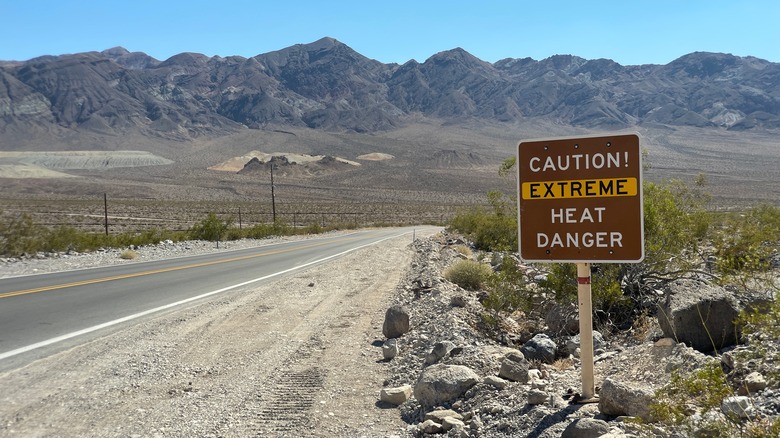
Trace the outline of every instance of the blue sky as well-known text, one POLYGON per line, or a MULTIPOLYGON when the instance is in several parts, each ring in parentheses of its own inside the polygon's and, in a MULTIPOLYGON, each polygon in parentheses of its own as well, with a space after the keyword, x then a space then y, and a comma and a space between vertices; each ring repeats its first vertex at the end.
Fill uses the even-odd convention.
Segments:
POLYGON ((161 60, 183 51, 223 56, 238 55, 248 57, 329 36, 339 40, 365 56, 387 63, 403 63, 413 58, 421 62, 437 52, 459 47, 486 61, 530 57, 538 60, 557 54, 572 54, 589 59, 610 58, 623 65, 664 64, 693 51, 723 52, 780 62, 780 0, 738 1, 700 0, 542 1, 430 1, 312 0, 284 1, 242 0, 203 1, 131 0, 70 0, 0 0, 0 60, 24 60, 43 55, 98 51, 117 46, 146 53, 161 60))

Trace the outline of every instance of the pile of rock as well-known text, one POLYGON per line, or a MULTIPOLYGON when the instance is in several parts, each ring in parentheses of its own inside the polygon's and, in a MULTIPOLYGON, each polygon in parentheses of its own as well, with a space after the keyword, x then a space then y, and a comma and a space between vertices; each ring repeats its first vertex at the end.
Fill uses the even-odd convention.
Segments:
MULTIPOLYGON (((645 342, 623 346, 608 343, 600 333, 594 331, 594 342, 598 404, 576 404, 581 381, 576 314, 570 307, 552 308, 548 314, 547 331, 530 335, 490 339, 477 329, 484 311, 479 301, 479 292, 467 292, 442 278, 441 273, 449 263, 463 256, 451 248, 453 240, 443 237, 438 240, 419 240, 415 242, 416 257, 385 318, 383 356, 389 366, 390 375, 379 395, 383 402, 397 406, 411 436, 445 433, 449 436, 468 437, 508 436, 563 437, 599 436, 614 437, 645 436, 650 430, 625 419, 630 417, 653 422, 650 407, 657 389, 668 382, 670 373, 679 370, 692 370, 719 359, 664 336, 667 329, 695 337, 700 329, 718 334, 718 349, 729 344, 722 321, 716 321, 715 314, 699 328, 685 318, 687 306, 681 299, 667 298, 660 313, 670 318, 652 331, 645 342)), ((722 415, 739 415, 752 419, 780 407, 780 390, 767 387, 766 379, 759 373, 745 376, 741 392, 723 402, 722 415)), ((707 302, 712 313, 724 313, 721 296, 709 288, 700 287, 702 299, 695 301, 700 308, 707 302)), ((694 285, 682 282, 670 285, 667 296, 680 289, 690 296, 694 285)), ((674 431, 663 431, 668 436, 674 436, 674 431)), ((770 415, 776 417, 780 412, 778 408, 770 415)), ((656 432, 664 429, 652 425, 656 432)))

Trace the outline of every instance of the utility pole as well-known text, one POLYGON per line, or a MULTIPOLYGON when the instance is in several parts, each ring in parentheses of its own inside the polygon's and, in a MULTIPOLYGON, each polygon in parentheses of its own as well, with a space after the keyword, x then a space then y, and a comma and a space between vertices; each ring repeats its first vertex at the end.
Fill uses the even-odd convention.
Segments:
POLYGON ((276 221, 276 217, 275 198, 275 190, 273 173, 274 165, 272 162, 270 167, 271 173, 271 186, 272 208, 272 216, 273 222, 275 225, 276 221))

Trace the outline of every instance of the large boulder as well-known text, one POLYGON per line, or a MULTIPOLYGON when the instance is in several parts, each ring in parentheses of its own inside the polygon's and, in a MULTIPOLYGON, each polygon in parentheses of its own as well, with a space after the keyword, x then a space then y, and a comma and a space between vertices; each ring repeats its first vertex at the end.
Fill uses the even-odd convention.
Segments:
POLYGON ((526 359, 530 361, 536 360, 541 362, 550 364, 554 362, 557 350, 557 345, 548 335, 539 333, 524 344, 520 349, 526 359))
POLYGON ((618 382, 610 378, 608 378, 603 381, 599 395, 599 411, 604 414, 614 416, 626 416, 639 417, 646 421, 652 421, 649 407, 653 400, 653 393, 646 389, 633 387, 629 385, 618 382))
POLYGON ((391 306, 386 312, 383 328, 383 333, 387 339, 398 338, 410 330, 409 314, 407 310, 401 306, 391 306))
POLYGON ((425 369, 421 374, 414 387, 414 397, 424 406, 433 407, 461 396, 469 389, 481 380, 479 376, 472 370, 466 366, 458 365, 435 364, 425 369))
POLYGON ((658 307, 658 321, 665 336, 674 339, 702 352, 707 352, 733 345, 738 341, 738 328, 734 322, 739 312, 739 305, 731 293, 721 287, 690 279, 681 279, 671 282, 665 289, 666 298, 658 307))

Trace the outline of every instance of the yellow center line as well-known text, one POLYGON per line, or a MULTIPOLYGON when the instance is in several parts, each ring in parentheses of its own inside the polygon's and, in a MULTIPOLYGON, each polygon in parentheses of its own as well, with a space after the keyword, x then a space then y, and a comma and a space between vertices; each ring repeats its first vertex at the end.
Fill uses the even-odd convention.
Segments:
POLYGON ((284 253, 326 245, 332 242, 322 242, 299 247, 238 257, 222 260, 213 261, 147 271, 102 278, 93 279, 70 283, 47 286, 38 288, 0 293, 0 298, 4 298, 46 291, 66 288, 130 278, 193 268, 226 263, 284 253))

